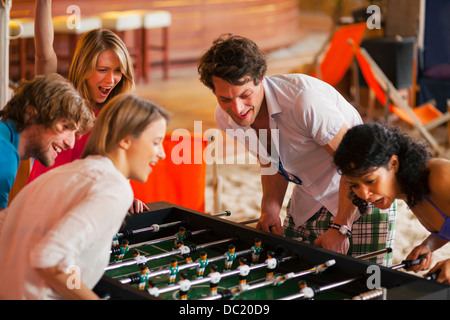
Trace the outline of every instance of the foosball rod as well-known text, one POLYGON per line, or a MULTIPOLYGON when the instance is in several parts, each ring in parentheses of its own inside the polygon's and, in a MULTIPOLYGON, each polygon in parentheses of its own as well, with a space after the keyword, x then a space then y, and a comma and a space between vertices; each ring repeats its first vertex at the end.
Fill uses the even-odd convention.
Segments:
MULTIPOLYGON (((169 272, 171 271, 167 268, 165 269, 149 273, 148 278, 150 278, 167 274, 171 273, 169 272)), ((198 266, 200 264, 197 262, 191 262, 193 263, 189 263, 183 264, 178 266, 178 270, 181 271, 185 269, 188 269, 193 268, 198 266)), ((209 263, 213 263, 218 261, 223 260, 226 258, 224 254, 220 256, 214 257, 210 259, 208 259, 209 263)), ((244 250, 236 252, 236 257, 247 254, 251 253, 253 251, 250 249, 246 249, 248 250, 244 250)), ((129 277, 119 280, 122 284, 127 284, 131 282, 131 279, 132 278, 129 277)))
POLYGON ((376 300, 374 299, 381 300, 386 300, 387 290, 386 288, 382 287, 382 288, 371 290, 360 294, 353 297, 352 300, 376 300))
MULTIPOLYGON (((174 240, 176 239, 176 235, 171 236, 165 237, 164 237, 152 240, 134 244, 130 244, 129 247, 130 249, 143 246, 148 246, 156 244, 167 241, 174 240)), ((190 233, 190 236, 198 235, 206 232, 210 232, 212 230, 210 229, 202 229, 200 230, 194 231, 190 233)), ((112 254, 113 253, 111 249, 110 254, 112 254)))
MULTIPOLYGON (((363 276, 360 276, 332 284, 321 287, 317 289, 313 289, 314 291, 314 295, 317 293, 344 285, 363 278, 363 276)), ((393 269, 408 268, 414 265, 416 265, 420 263, 423 258, 425 258, 426 254, 425 254, 418 256, 418 259, 414 260, 403 260, 402 263, 392 267, 390 268, 393 269)), ((286 297, 279 299, 281 300, 292 300, 304 297, 306 295, 305 294, 301 292, 296 294, 286 297)))
MULTIPOLYGON (((149 227, 142 228, 133 230, 132 229, 128 229, 123 232, 124 233, 118 233, 118 237, 128 236, 144 232, 152 231, 153 232, 158 232, 160 229, 174 226, 179 225, 185 223, 185 221, 173 221, 175 222, 171 222, 163 224, 157 225, 159 224, 154 224, 149 227)), ((210 216, 218 217, 225 216, 230 216, 231 212, 227 210, 225 210, 225 211, 213 214, 210 214, 210 216)))
POLYGON ((392 248, 388 248, 390 247, 383 249, 369 253, 357 256, 356 257, 357 259, 366 260, 383 254, 390 253, 392 252, 392 248))
POLYGON ((133 230, 131 229, 127 229, 122 233, 117 233, 118 237, 128 236, 144 232, 152 231, 157 233, 160 229, 175 226, 184 223, 184 221, 175 221, 169 223, 158 225, 159 224, 154 224, 149 227, 142 228, 133 230))
MULTIPOLYGON (((420 264, 422 260, 426 257, 426 254, 422 254, 421 256, 420 254, 416 260, 404 260, 399 264, 392 267, 391 268, 395 270, 403 268, 405 269, 409 269, 412 266, 420 264)), ((440 272, 440 270, 437 271, 437 272, 430 274, 425 275, 424 278, 427 280, 432 280, 432 281, 436 280, 440 272)))
MULTIPOLYGON (((327 285, 317 288, 313 289, 311 288, 313 292, 313 296, 314 296, 318 293, 338 287, 343 286, 352 282, 363 279, 365 277, 361 276, 358 276, 360 277, 356 277, 341 281, 327 285)), ((278 299, 279 300, 293 300, 301 298, 303 298, 306 296, 305 291, 304 293, 302 289, 302 292, 301 292, 288 296, 278 299)))
MULTIPOLYGON (((145 263, 149 261, 169 257, 175 255, 187 253, 183 250, 189 248, 190 250, 195 249, 195 251, 200 249, 204 249, 212 246, 238 240, 237 236, 232 238, 228 238, 204 244, 193 246, 183 246, 179 249, 155 255, 145 257, 145 263)), ((137 260, 134 259, 126 262, 122 262, 110 265, 105 268, 105 271, 117 269, 123 267, 139 264, 137 260)))
POLYGON ((255 223, 259 221, 259 218, 254 218, 256 219, 252 219, 239 222, 240 224, 244 224, 245 225, 255 223))
POLYGON ((254 284, 246 286, 244 289, 237 291, 237 293, 228 292, 230 290, 226 290, 227 292, 223 293, 219 293, 218 295, 206 297, 199 300, 218 300, 223 298, 227 298, 230 294, 233 298, 241 293, 257 289, 268 286, 272 286, 279 285, 283 283, 288 280, 308 275, 321 273, 330 267, 335 264, 335 260, 334 259, 324 262, 326 263, 321 264, 309 269, 295 273, 293 272, 287 273, 281 276, 277 276, 272 280, 268 280, 254 284))
MULTIPOLYGON (((180 288, 180 284, 175 284, 177 285, 167 286, 160 289, 159 289, 158 293, 160 294, 169 292, 177 290, 180 288)), ((210 281, 210 277, 205 277, 203 278, 190 281, 191 287, 197 285, 210 281)), ((225 272, 221 274, 221 278, 225 278, 234 275, 241 273, 240 272, 239 268, 234 270, 225 272)), ((262 268, 267 267, 267 263, 259 263, 261 264, 250 265, 249 267, 250 271, 262 268)), ((288 257, 282 258, 280 259, 280 263, 288 261, 297 258, 294 256, 290 256, 288 257)))
MULTIPOLYGON (((135 248, 136 247, 152 245, 166 241, 173 240, 177 237, 175 236, 169 236, 164 238, 156 239, 151 241, 133 244, 128 246, 131 248, 135 248)), ((191 231, 191 236, 200 234, 205 232, 209 232, 212 230, 210 229, 204 229, 192 232, 191 231)), ((212 215, 216 217, 226 215, 224 216, 228 216, 232 213, 226 209, 225 211, 212 215)), ((258 221, 258 219, 252 219, 254 220, 250 220, 239 222, 237 223, 241 224, 250 224, 258 221)), ((178 222, 173 222, 174 225, 180 222, 181 221, 176 221, 178 222)), ((147 228, 142 228, 145 229, 149 229, 147 228)))
MULTIPOLYGON (((329 267, 335 264, 335 260, 333 259, 323 264, 319 265, 307 270, 296 273, 288 273, 280 277, 286 279, 277 282, 277 278, 278 278, 279 280, 280 276, 276 278, 273 280, 265 281, 258 284, 248 286, 244 291, 253 290, 262 287, 272 285, 277 285, 282 283, 287 280, 308 275, 316 273, 320 273, 324 271, 329 267)), ((392 252, 392 248, 388 248, 377 251, 356 257, 356 258, 361 259, 369 259, 376 256, 387 253, 392 252)), ((212 296, 201 299, 203 300, 217 300, 222 298, 224 296, 218 295, 220 296, 212 296)))
MULTIPOLYGON (((130 249, 142 246, 146 246, 153 245, 159 243, 176 239, 176 236, 174 235, 153 240, 134 244, 129 245, 130 249)), ((191 232, 191 236, 211 231, 211 229, 204 229, 200 230, 191 232)), ((227 210, 226 210, 222 212, 214 215, 213 216, 217 217, 225 215, 226 216, 230 216, 231 212, 227 210)), ((144 228, 136 230, 132 230, 133 233, 148 231, 153 231, 149 229, 155 226, 153 225, 152 227, 144 228)), ((254 219, 256 220, 251 220, 240 222, 238 223, 243 224, 248 224, 253 223, 258 221, 258 219, 254 219)), ((163 226, 167 227, 182 223, 182 221, 175 221, 177 222, 168 223, 163 226)), ((119 237, 120 237, 124 234, 120 233, 119 233, 119 237)), ((164 225, 160 225, 159 228, 160 228, 164 225)), ((110 254, 112 254, 112 251, 110 251, 110 254)))
POLYGON ((211 214, 208 215, 216 217, 225 216, 229 216, 231 215, 231 211, 227 210, 225 210, 219 213, 211 214))
MULTIPOLYGON (((172 221, 174 222, 170 222, 162 224, 157 224, 155 223, 148 227, 133 230, 131 229, 127 229, 123 232, 120 232, 117 234, 119 238, 124 236, 128 236, 144 232, 150 231, 157 232, 161 229, 175 226, 187 222, 185 221, 172 221)), ((210 214, 210 216, 215 217, 227 216, 227 217, 231 215, 231 211, 226 210, 224 211, 213 214, 210 214)))

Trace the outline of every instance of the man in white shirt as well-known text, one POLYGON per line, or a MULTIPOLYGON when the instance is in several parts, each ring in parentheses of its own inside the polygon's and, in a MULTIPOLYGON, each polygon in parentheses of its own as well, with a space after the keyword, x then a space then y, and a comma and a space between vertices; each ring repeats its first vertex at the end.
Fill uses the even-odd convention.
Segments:
POLYGON ((349 198, 350 188, 340 176, 333 165, 333 155, 347 129, 362 123, 360 115, 333 87, 315 78, 300 74, 265 76, 267 68, 264 55, 252 40, 237 36, 225 35, 215 41, 210 49, 203 55, 198 68, 201 81, 212 90, 218 101, 215 116, 218 126, 241 143, 258 158, 261 166, 262 195, 261 214, 257 227, 265 231, 302 239, 331 250, 357 255, 385 248, 392 241, 391 230, 395 220, 395 209, 376 219, 369 218, 372 230, 372 219, 377 221, 373 234, 360 234, 358 224, 365 222, 349 198), (295 183, 287 213, 283 227, 279 215, 289 181, 295 183), (378 236, 380 228, 386 232, 378 236), (376 232, 378 239, 374 239, 376 232))

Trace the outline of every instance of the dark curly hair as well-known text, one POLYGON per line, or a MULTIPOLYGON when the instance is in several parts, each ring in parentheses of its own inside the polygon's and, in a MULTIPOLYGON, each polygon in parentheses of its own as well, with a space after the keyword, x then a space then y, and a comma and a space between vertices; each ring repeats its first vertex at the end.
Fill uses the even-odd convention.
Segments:
MULTIPOLYGON (((431 156, 426 145, 422 142, 414 142, 411 137, 401 132, 399 128, 395 127, 390 127, 377 123, 366 123, 354 127, 348 130, 336 151, 334 157, 334 163, 339 173, 346 176, 353 177, 360 177, 380 167, 387 167, 389 161, 392 155, 396 155, 399 159, 399 168, 396 174, 401 190, 406 196, 406 202, 411 209, 424 198, 430 191, 428 183, 429 171, 427 164, 431 156)), ((352 200, 362 214, 366 214, 367 208, 367 202, 359 198, 351 191, 352 200)))
POLYGON ((267 65, 264 54, 253 41, 243 37, 230 34, 224 34, 214 41, 212 47, 201 57, 198 67, 198 72, 202 83, 214 92, 215 88, 212 80, 213 76, 223 79, 234 85, 242 85, 249 81, 253 81, 257 86, 267 70, 267 65), (245 81, 241 80, 248 75, 249 79, 245 81))

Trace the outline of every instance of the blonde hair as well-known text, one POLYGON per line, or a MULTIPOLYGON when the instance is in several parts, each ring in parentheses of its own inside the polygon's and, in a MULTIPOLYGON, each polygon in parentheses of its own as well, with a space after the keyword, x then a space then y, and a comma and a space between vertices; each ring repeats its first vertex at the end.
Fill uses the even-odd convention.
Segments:
POLYGON ((150 124, 156 120, 163 118, 167 121, 169 117, 168 113, 161 107, 132 93, 124 93, 113 98, 103 107, 99 113, 92 131, 82 154, 82 158, 92 155, 101 155, 105 156, 111 152, 118 145, 121 140, 130 135, 137 138, 146 128, 150 124))
POLYGON ((14 92, 12 97, 0 112, 0 116, 3 121, 14 120, 17 132, 21 132, 28 126, 33 124, 42 125, 47 128, 51 128, 55 131, 55 123, 62 119, 67 119, 72 126, 72 129, 78 127, 80 133, 88 132, 92 127, 94 120, 94 114, 80 94, 68 80, 57 74, 50 74, 38 76, 29 81, 22 82, 14 92))
POLYGON ((126 47, 122 40, 112 31, 105 29, 94 29, 83 34, 78 42, 69 71, 68 78, 80 92, 85 99, 92 102, 87 85, 87 79, 92 75, 96 68, 98 57, 102 52, 109 49, 113 51, 120 61, 120 69, 123 75, 121 80, 115 87, 109 95, 107 101, 120 93, 131 92, 134 88, 134 80, 132 60, 126 47))

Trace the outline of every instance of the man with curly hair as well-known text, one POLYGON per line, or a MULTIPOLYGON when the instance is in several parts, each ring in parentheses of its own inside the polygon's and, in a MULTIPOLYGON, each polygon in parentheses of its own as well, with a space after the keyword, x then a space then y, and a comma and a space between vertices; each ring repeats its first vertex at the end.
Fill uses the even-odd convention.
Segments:
POLYGON ((20 84, 7 104, 0 112, 0 210, 6 208, 8 203, 8 196, 16 176, 20 160, 26 160, 30 158, 36 159, 46 166, 51 166, 61 151, 73 147, 76 137, 76 133, 81 133, 89 130, 93 124, 93 113, 73 85, 57 74, 53 74, 46 76, 41 76, 20 84))
MULTIPOLYGON (((264 54, 252 40, 234 35, 223 35, 215 41, 210 49, 202 56, 198 68, 200 79, 216 96, 218 103, 215 114, 216 122, 221 129, 232 135, 259 159, 261 170, 262 194, 261 214, 257 227, 265 231, 300 239, 337 252, 358 255, 386 248, 392 244, 396 208, 383 214, 376 210, 366 218, 361 217, 348 197, 348 187, 343 183, 333 164, 333 155, 347 129, 362 123, 360 115, 333 87, 318 79, 301 74, 266 76, 267 66, 264 54), (295 184, 288 207, 286 220, 281 225, 280 212, 289 181, 295 184)), ((384 263, 382 256, 378 262, 384 263)))
MULTIPOLYGON (((418 265, 410 269, 416 272, 429 269, 432 262, 432 252, 440 248, 450 241, 450 179, 450 161, 444 159, 432 158, 426 147, 423 143, 413 141, 408 135, 401 133, 400 128, 391 128, 375 123, 367 123, 351 128, 345 135, 334 156, 334 161, 339 171, 350 186, 354 203, 358 205, 361 212, 365 213, 368 203, 385 210, 397 199, 404 200, 413 213, 430 234, 424 241, 413 249, 406 259, 416 260, 419 255, 426 254, 426 258, 418 265)), ((441 282, 450 283, 450 258, 437 264, 429 273, 440 272, 437 280, 441 282)))

